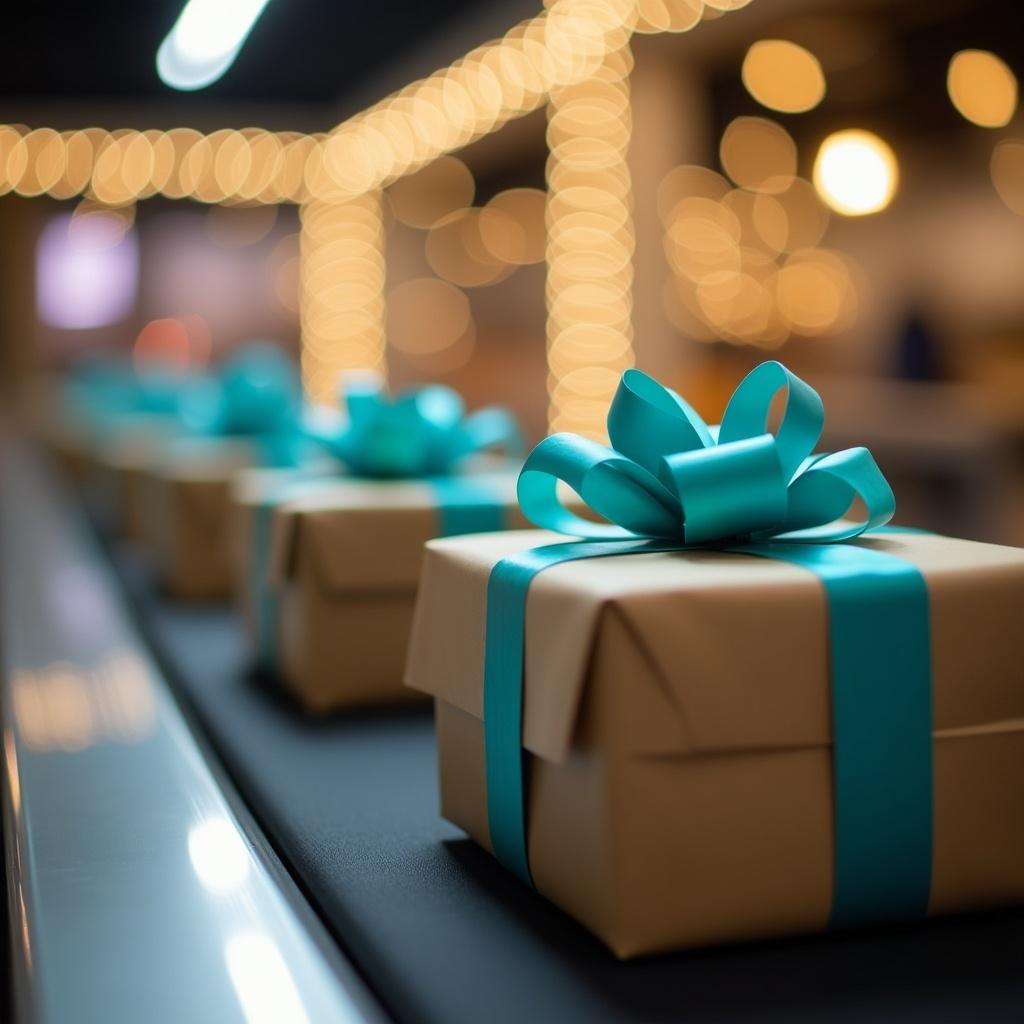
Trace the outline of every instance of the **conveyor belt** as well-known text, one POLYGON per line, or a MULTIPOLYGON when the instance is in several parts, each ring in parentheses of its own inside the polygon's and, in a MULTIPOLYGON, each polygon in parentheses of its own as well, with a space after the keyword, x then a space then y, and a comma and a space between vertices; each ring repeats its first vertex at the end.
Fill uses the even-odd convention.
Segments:
POLYGON ((621 964, 556 908, 527 890, 437 815, 434 745, 429 712, 362 714, 319 723, 305 722, 285 698, 245 677, 241 630, 228 610, 176 608, 155 596, 140 561, 122 550, 114 558, 159 654, 210 735, 258 819, 328 925, 388 1009, 399 1020, 445 1024, 655 1021, 987 1021, 1024 1019, 1024 912, 945 919, 911 927, 754 945, 621 964))

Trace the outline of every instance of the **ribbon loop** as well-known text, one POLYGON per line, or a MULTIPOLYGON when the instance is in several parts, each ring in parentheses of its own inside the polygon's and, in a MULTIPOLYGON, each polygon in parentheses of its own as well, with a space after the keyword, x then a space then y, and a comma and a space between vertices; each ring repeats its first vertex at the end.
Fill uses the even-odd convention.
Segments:
POLYGON ((824 422, 824 407, 816 391, 777 361, 766 361, 753 369, 739 384, 730 399, 723 417, 718 437, 719 444, 760 435, 767 432, 770 409, 775 396, 787 389, 787 402, 776 436, 781 466, 788 482, 811 453, 820 437, 824 422))
POLYGON ((641 371, 631 369, 624 373, 611 405, 608 416, 608 434, 615 449, 653 474, 658 474, 660 460, 664 455, 709 447, 714 443, 707 426, 695 411, 680 396, 641 371))
POLYGON ((768 361, 753 369, 734 390, 719 428, 709 427, 681 397, 638 370, 625 371, 609 411, 608 428, 612 448, 571 434, 557 434, 542 441, 526 460, 518 489, 522 510, 534 525, 589 539, 641 537, 698 544, 745 537, 767 538, 784 535, 786 540, 808 542, 845 539, 887 522, 894 512, 892 493, 870 455, 862 448, 814 458, 810 455, 823 429, 824 405, 814 389, 776 361, 768 361), (591 509, 609 522, 598 525, 566 510, 558 494, 558 480, 568 484, 591 509), (834 526, 857 497, 865 502, 869 513, 862 524, 834 526), (768 432, 769 415, 774 398, 784 390, 788 399, 776 434, 768 432))
POLYGON ((461 397, 452 389, 437 385, 410 389, 394 397, 387 395, 382 379, 377 374, 351 374, 346 377, 340 394, 348 416, 340 425, 306 425, 304 433, 349 467, 354 474, 372 478, 393 478, 439 476, 451 473, 460 460, 472 454, 498 448, 513 456, 521 453, 522 444, 518 426, 510 413, 494 406, 467 417, 461 397))

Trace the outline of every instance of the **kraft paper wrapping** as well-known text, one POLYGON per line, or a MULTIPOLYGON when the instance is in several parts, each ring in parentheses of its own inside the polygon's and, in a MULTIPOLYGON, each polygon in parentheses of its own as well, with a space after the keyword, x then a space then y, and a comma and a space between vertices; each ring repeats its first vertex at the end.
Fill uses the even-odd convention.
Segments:
MULTIPOLYGON (((437 492, 426 482, 375 482, 351 480, 285 504, 274 512, 269 576, 278 598, 278 668, 284 682, 308 711, 319 714, 344 707, 423 699, 423 695, 403 686, 402 676, 425 542, 436 536, 441 529, 437 492)), ((515 472, 486 477, 477 475, 505 506, 505 521, 516 526, 524 525, 515 500, 515 472)))
MULTIPOLYGON (((535 579, 527 601, 524 742, 529 759, 528 840, 531 869, 538 890, 594 931, 619 957, 824 929, 831 909, 833 829, 826 607, 817 577, 790 564, 726 553, 690 552, 575 561, 548 569, 535 579)), ((1024 603, 1024 551, 926 535, 890 535, 866 543, 916 564, 928 582, 931 606, 934 707, 934 858, 930 914, 998 906, 1024 899, 1024 687, 1020 609, 1024 603)), ((430 542, 406 668, 409 685, 436 697, 442 813, 489 849, 482 726, 482 676, 487 577, 496 561, 512 551, 565 540, 557 535, 535 531, 430 542)))
MULTIPOLYGON (((260 507, 269 501, 280 507, 299 498, 346 486, 348 481, 339 477, 333 462, 293 468, 271 468, 255 467, 242 470, 234 476, 231 491, 231 527, 229 531, 231 568, 235 601, 243 620, 250 647, 253 651, 260 650, 262 626, 255 599, 253 573, 260 573, 259 586, 265 589, 269 584, 268 573, 252 562, 254 555, 254 532, 260 507)), ((268 553, 264 553, 260 561, 268 561, 268 553)))
POLYGON ((145 518, 142 525, 143 539, 152 550, 162 585, 175 598, 187 601, 227 600, 232 594, 231 522, 231 481, 238 471, 253 464, 257 454, 252 444, 236 439, 191 439, 183 443, 176 443, 157 465, 144 472, 140 485, 145 518))
POLYGON ((148 469, 160 462, 164 448, 172 442, 172 434, 177 428, 177 421, 170 417, 138 415, 122 417, 115 425, 111 425, 93 446, 93 462, 89 487, 91 503, 100 520, 117 539, 139 544, 147 538, 144 476, 148 469))

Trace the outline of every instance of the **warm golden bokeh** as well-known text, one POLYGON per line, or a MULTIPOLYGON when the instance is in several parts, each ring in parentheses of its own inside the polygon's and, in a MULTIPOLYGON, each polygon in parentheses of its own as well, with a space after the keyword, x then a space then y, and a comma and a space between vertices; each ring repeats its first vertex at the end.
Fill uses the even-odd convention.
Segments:
POLYGON ((720 160, 727 175, 738 185, 753 190, 773 193, 785 190, 794 178, 797 168, 797 150, 792 137, 778 123, 762 118, 745 116, 736 118, 726 128, 720 144, 720 160))
POLYGON ((544 260, 546 234, 545 219, 546 194, 541 190, 532 188, 515 188, 499 193, 488 202, 481 213, 480 230, 483 241, 490 253, 503 262, 518 265, 537 263, 544 260))
POLYGON ((977 125, 990 128, 1006 126, 1016 111, 1018 96, 1018 84, 1014 74, 1004 61, 989 51, 970 49, 960 51, 951 58, 947 74, 947 87, 951 101, 963 117, 977 125))
POLYGON ((638 0, 636 31, 643 34, 676 33, 688 31, 696 26, 701 20, 704 10, 703 0, 638 0))
POLYGON ((787 113, 805 112, 817 106, 824 97, 826 89, 825 77, 819 62, 812 53, 796 43, 781 39, 767 39, 756 42, 749 48, 742 64, 741 75, 744 84, 751 96, 764 106, 777 111, 787 113))
POLYGON ((858 129, 849 129, 832 134, 823 141, 816 158, 814 168, 814 184, 819 194, 835 211, 848 216, 860 216, 878 212, 890 204, 898 185, 898 165, 894 152, 886 142, 873 133, 858 129))
POLYGON ((511 273, 511 266, 497 257, 486 244, 481 228, 483 210, 471 207, 451 214, 444 218, 431 229, 426 242, 426 260, 438 276, 460 287, 476 287, 494 283, 511 273))
POLYGON ((566 430, 603 440, 607 407, 622 371, 633 364, 632 329, 632 257, 634 246, 631 182, 627 159, 632 127, 628 88, 633 56, 625 36, 620 47, 607 54, 591 80, 553 92, 549 106, 547 335, 549 378, 549 424, 553 430, 566 430))
POLYGON ((385 373, 385 266, 381 192, 377 191, 344 203, 309 202, 302 207, 300 250, 300 317, 303 341, 302 370, 305 391, 314 402, 337 403, 339 377, 352 369, 385 373))
POLYGON ((770 192, 731 187, 721 175, 704 167, 684 164, 669 171, 659 185, 657 201, 664 228, 664 253, 672 273, 662 290, 662 308, 669 321, 687 338, 776 348, 793 333, 809 336, 847 329, 857 314, 856 290, 846 264, 816 247, 828 225, 828 213, 808 181, 794 176, 782 190, 770 192))
POLYGON ((417 278, 402 283, 391 290, 388 296, 388 341, 400 351, 412 356, 431 356, 456 345, 473 327, 470 303, 465 293, 457 287, 435 278, 417 278))
POLYGON ((453 156, 442 156, 418 171, 396 181, 388 190, 387 194, 393 212, 398 220, 410 226, 425 229, 433 226, 444 217, 471 204, 475 193, 475 183, 471 173, 463 161, 453 156))

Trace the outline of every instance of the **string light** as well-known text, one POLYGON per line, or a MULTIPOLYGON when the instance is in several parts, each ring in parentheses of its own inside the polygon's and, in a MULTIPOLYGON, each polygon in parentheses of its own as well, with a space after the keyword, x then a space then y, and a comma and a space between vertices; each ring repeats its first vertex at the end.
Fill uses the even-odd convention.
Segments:
MULTIPOLYGON (((442 158, 514 119, 548 104, 549 158, 545 240, 543 206, 534 190, 510 189, 480 209, 470 210, 471 193, 440 211, 410 213, 409 222, 438 231, 446 216, 458 221, 461 249, 486 272, 477 284, 499 279, 518 265, 546 259, 550 414, 552 426, 602 436, 605 409, 620 371, 632 363, 632 194, 626 157, 631 131, 629 88, 631 32, 680 32, 746 4, 745 0, 546 0, 544 11, 452 64, 382 100, 324 135, 244 129, 203 134, 192 129, 55 132, 0 125, 0 191, 67 199, 84 194, 91 204, 132 211, 135 201, 154 195, 219 204, 300 204, 299 301, 304 382, 311 398, 334 401, 338 371, 384 367, 384 247, 381 189, 418 171, 425 174, 442 158)), ((784 172, 766 174, 756 187, 782 195, 793 176, 784 172)), ((701 300, 711 305, 734 285, 721 281, 704 281, 701 300)), ((449 350, 472 348, 471 326, 449 350)), ((766 227, 778 210, 768 204, 759 214, 766 227)), ((755 271, 743 264, 745 278, 757 282, 755 271)), ((401 220, 399 191, 391 199, 401 220)))
POLYGON ((551 430, 576 432, 599 439, 605 438, 606 411, 622 371, 633 364, 632 327, 632 257, 634 245, 631 183, 627 160, 631 131, 629 82, 632 60, 628 31, 624 28, 588 80, 553 91, 548 113, 548 222, 547 339, 549 378, 549 418, 551 430))
POLYGON ((381 192, 368 193, 344 203, 311 201, 301 208, 300 261, 300 316, 302 335, 302 374, 306 394, 315 402, 336 403, 339 376, 346 371, 370 369, 385 372, 385 266, 381 192))
POLYGON ((383 186, 543 105, 552 91, 582 82, 599 70, 606 55, 627 41, 635 18, 635 0, 559 0, 540 15, 513 28, 501 39, 481 46, 450 66, 410 85, 336 127, 325 143, 324 163, 327 175, 314 183, 315 193, 320 199, 340 198, 383 186))

